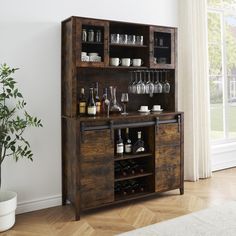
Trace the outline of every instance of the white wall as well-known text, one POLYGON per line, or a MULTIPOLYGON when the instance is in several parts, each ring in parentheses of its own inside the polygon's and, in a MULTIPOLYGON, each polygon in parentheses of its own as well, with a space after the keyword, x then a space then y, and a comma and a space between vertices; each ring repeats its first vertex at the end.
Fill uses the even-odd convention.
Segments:
POLYGON ((34 162, 32 163, 26 160, 20 160, 17 164, 12 160, 6 161, 3 166, 2 187, 17 191, 19 205, 18 212, 23 212, 60 204, 61 190, 61 152, 60 137, 61 133, 60 124, 60 22, 64 19, 72 15, 105 19, 171 26, 178 26, 178 17, 177 13, 178 5, 178 1, 174 0, 151 0, 147 1, 123 0, 116 1, 106 0, 82 0, 20 0, 0 0, 0 63, 5 62, 14 67, 19 67, 20 69, 16 74, 19 85, 28 104, 28 109, 31 114, 41 117, 45 128, 39 129, 29 129, 27 136, 31 143, 34 154, 34 162))

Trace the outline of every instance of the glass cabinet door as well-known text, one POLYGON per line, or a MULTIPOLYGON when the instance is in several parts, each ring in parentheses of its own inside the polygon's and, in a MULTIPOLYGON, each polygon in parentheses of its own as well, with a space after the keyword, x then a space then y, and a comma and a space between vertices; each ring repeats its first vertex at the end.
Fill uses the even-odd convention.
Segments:
POLYGON ((176 41, 175 36, 176 38, 175 30, 174 28, 156 27, 151 26, 150 29, 150 64, 151 68, 166 69, 174 69, 175 67, 175 52, 176 48, 175 45, 176 41))
POLYGON ((105 21, 96 20, 88 19, 83 19, 76 22, 76 38, 75 42, 76 46, 76 65, 80 67, 103 67, 108 65, 108 29, 109 23, 105 21))

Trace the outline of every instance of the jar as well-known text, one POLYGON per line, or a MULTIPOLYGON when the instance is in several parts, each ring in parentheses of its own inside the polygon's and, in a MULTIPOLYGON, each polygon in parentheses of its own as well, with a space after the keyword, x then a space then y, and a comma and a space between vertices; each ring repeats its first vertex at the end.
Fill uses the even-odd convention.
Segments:
POLYGON ((101 30, 97 30, 96 33, 95 38, 95 42, 96 42, 100 43, 102 40, 102 35, 101 30))
POLYGON ((90 29, 89 28, 88 35, 88 42, 94 42, 94 30, 90 29))
POLYGON ((82 29, 82 42, 86 42, 87 40, 87 33, 86 29, 82 29))

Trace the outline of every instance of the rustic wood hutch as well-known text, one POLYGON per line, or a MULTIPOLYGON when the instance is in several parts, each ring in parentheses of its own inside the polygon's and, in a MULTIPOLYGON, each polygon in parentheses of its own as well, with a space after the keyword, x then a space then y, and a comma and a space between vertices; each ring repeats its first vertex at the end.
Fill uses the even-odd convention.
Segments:
POLYGON ((75 207, 76 220, 80 219, 80 213, 87 210, 154 195, 168 190, 179 189, 180 194, 184 194, 183 172, 184 168, 183 135, 184 120, 183 113, 177 111, 177 29, 168 27, 113 21, 83 18, 74 16, 62 21, 61 83, 62 141, 62 203, 66 204, 68 199, 75 207), (82 86, 87 92, 91 85, 98 81, 100 89, 112 85, 117 87, 117 95, 118 101, 122 92, 126 92, 130 81, 130 71, 135 70, 168 70, 168 79, 171 88, 169 93, 153 94, 152 98, 146 94, 129 94, 130 100, 128 107, 129 114, 124 116, 120 115, 102 115, 94 117, 80 116, 78 109, 78 95, 82 86), (117 129, 123 129, 129 127, 133 139, 138 130, 142 131, 144 140, 149 149, 144 153, 133 155, 127 155, 117 158, 114 153, 117 129), (144 172, 136 174, 129 174, 125 176, 115 174, 115 166, 117 162, 130 160, 140 162, 144 167, 144 172), (112 33, 139 35, 143 35, 143 45, 128 45, 112 44, 109 39, 112 33), (143 58, 143 65, 136 68, 132 66, 109 66, 109 57, 143 58), (115 193, 116 184, 134 180, 142 183, 142 191, 137 191, 124 195, 115 193), (101 33, 101 42, 82 42, 82 29, 99 29, 101 33), (140 114, 138 110, 141 104, 151 106, 158 103, 163 107, 163 112, 151 112, 147 114, 140 114), (82 51, 91 52, 98 52, 101 57, 101 61, 95 62, 81 60, 82 51), (161 36, 164 40, 164 44, 157 45, 155 40, 161 36), (159 63, 159 58, 165 58, 165 62, 159 63))

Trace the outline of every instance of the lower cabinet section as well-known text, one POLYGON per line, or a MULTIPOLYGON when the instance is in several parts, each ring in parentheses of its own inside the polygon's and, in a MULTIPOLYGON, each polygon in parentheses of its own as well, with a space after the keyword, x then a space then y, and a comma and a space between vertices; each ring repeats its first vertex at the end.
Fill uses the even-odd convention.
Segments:
MULTIPOLYGON (((112 123, 113 127, 102 125, 89 124, 77 125, 79 137, 74 143, 76 146, 76 153, 73 149, 73 145, 66 146, 66 155, 63 161, 64 165, 64 171, 74 173, 71 176, 68 172, 66 176, 70 177, 71 185, 67 179, 63 189, 63 204, 68 199, 75 205, 76 215, 76 219, 79 219, 81 211, 87 210, 126 201, 153 195, 166 191, 176 189, 180 189, 180 193, 183 194, 183 138, 182 134, 183 130, 180 121, 181 115, 173 114, 168 120, 162 119, 159 124, 157 118, 153 122, 149 120, 145 122, 142 117, 142 122, 118 123, 117 127, 112 123), (118 154, 116 145, 122 143, 127 144, 131 144, 131 151, 118 154), (143 147, 142 151, 134 152, 137 144, 143 147), (80 127, 89 127, 83 129, 80 127)), ((64 125, 65 131, 69 127, 64 125)))

